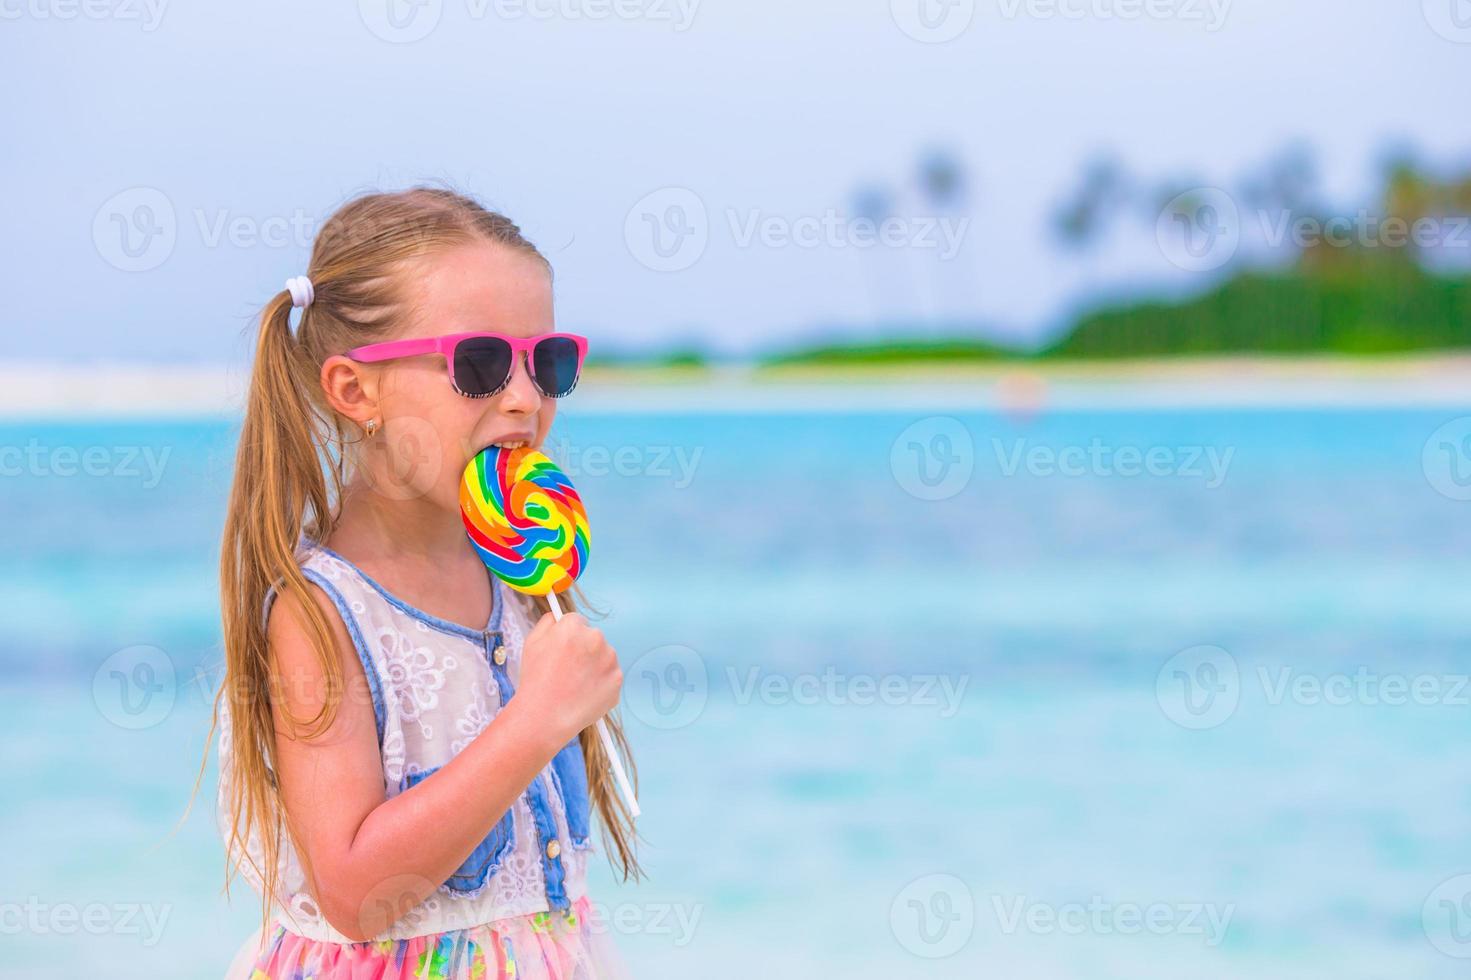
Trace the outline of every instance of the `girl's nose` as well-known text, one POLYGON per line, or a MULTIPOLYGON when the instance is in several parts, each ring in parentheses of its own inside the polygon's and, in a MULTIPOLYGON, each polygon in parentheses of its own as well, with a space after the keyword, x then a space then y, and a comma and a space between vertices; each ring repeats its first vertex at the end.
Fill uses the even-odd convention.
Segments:
POLYGON ((541 394, 532 381, 527 355, 517 355, 513 363, 511 376, 500 396, 500 409, 505 412, 519 414, 529 414, 540 408, 541 394))

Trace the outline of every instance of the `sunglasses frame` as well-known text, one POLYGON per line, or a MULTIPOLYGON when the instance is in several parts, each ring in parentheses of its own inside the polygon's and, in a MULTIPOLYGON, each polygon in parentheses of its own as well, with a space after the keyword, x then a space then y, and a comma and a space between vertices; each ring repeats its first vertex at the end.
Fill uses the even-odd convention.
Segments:
POLYGON ((575 389, 580 378, 588 347, 588 338, 576 334, 556 332, 521 338, 490 331, 477 331, 369 344, 348 350, 344 355, 363 364, 428 354, 443 354, 450 383, 458 394, 471 398, 491 397, 503 391, 514 375, 518 359, 526 364, 527 373, 533 385, 545 398, 563 398, 575 389), (454 375, 455 350, 464 340, 491 338, 506 342, 511 348, 511 367, 502 383, 492 391, 480 395, 463 391, 456 382, 454 375), (572 340, 577 346, 577 367, 572 386, 560 394, 550 394, 541 387, 531 366, 531 357, 537 343, 550 339, 572 340))

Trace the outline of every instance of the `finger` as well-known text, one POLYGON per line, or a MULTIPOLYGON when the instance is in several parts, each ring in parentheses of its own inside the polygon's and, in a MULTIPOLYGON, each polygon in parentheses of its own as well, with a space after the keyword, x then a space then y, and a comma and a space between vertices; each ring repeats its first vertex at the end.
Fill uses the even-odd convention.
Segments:
POLYGON ((554 616, 549 612, 542 615, 527 636, 527 642, 538 638, 549 632, 552 628, 556 621, 554 616))

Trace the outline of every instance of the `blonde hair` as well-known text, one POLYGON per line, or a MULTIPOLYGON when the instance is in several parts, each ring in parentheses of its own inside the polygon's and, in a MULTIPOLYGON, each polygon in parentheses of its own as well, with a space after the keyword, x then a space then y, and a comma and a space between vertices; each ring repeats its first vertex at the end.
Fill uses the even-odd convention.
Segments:
MULTIPOLYGON (((311 643, 326 679, 326 702, 315 718, 287 720, 313 726, 305 737, 322 734, 333 723, 344 685, 330 622, 312 596, 295 556, 301 536, 323 542, 334 528, 349 462, 349 434, 357 431, 327 406, 318 377, 324 359, 383 336, 407 316, 404 273, 413 263, 458 245, 487 240, 548 262, 510 219, 450 190, 422 188, 361 196, 342 206, 317 233, 307 273, 316 293, 293 338, 289 321, 293 300, 286 289, 274 296, 263 310, 223 536, 220 575, 225 658, 225 680, 216 695, 208 745, 219 725, 221 698, 230 698, 229 763, 233 776, 225 790, 229 824, 225 894, 237 869, 231 854, 251 860, 246 842, 257 833, 265 866, 254 868, 262 883, 262 924, 267 924, 279 880, 284 810, 275 778, 275 730, 269 693, 272 689, 263 606, 270 588, 292 596, 305 618, 311 643)), ((613 785, 602 743, 591 727, 580 734, 591 801, 600 816, 611 863, 624 879, 640 876, 632 817, 613 785)), ((619 751, 633 764, 620 722, 612 715, 607 720, 619 751)), ((516 596, 539 615, 549 610, 545 597, 516 596)))

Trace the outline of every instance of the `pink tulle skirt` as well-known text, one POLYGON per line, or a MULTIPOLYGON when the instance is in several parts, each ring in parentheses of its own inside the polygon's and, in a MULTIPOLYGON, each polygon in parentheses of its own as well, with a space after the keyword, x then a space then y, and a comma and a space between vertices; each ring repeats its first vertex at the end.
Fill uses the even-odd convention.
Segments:
POLYGON ((437 934, 376 942, 338 943, 307 939, 277 923, 247 976, 252 980, 449 980, 625 980, 627 973, 607 929, 594 926, 593 909, 588 898, 581 898, 566 914, 540 913, 437 934))

